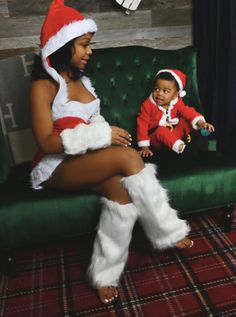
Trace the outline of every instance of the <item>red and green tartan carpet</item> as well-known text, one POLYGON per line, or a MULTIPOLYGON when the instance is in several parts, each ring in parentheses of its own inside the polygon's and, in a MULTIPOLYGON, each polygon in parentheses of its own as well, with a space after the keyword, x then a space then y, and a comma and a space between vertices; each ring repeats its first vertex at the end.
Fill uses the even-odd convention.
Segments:
POLYGON ((17 251, 16 255, 17 267, 17 278, 0 277, 0 317, 63 317, 80 316, 103 317, 107 316, 116 317, 175 317, 236 316, 236 224, 234 221, 232 233, 224 234, 219 210, 206 214, 193 215, 188 219, 192 228, 191 237, 195 240, 194 248, 182 251, 174 249, 159 252, 152 249, 140 229, 136 228, 130 248, 129 258, 125 272, 121 280, 120 293, 120 298, 110 306, 105 306, 100 303, 94 291, 88 285, 85 276, 86 269, 90 258, 93 237, 89 236, 59 244, 17 251))

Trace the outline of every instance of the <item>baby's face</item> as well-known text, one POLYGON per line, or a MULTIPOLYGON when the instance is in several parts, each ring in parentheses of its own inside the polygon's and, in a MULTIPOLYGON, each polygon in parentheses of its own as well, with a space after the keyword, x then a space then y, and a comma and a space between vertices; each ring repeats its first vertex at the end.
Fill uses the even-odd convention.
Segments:
POLYGON ((152 94, 152 96, 154 100, 158 106, 169 106, 170 102, 177 97, 178 97, 178 91, 175 84, 175 81, 170 80, 158 79, 155 84, 152 94))

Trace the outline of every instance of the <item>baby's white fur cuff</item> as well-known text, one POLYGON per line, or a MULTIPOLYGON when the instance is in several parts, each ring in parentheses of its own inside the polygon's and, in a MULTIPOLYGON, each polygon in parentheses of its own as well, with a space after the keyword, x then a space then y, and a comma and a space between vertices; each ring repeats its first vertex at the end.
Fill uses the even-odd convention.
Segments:
POLYGON ((150 141, 149 140, 145 140, 143 141, 139 141, 138 144, 139 147, 149 147, 150 145, 150 141))
POLYGON ((192 126, 194 130, 198 130, 199 128, 197 124, 197 122, 201 120, 205 122, 206 122, 205 118, 202 116, 197 116, 197 118, 196 116, 192 122, 192 126))
POLYGON ((182 140, 178 139, 174 144, 173 143, 172 150, 179 154, 183 152, 186 145, 185 144, 182 140), (179 147, 181 143, 182 144, 184 145, 181 152, 180 150, 179 152, 179 147))

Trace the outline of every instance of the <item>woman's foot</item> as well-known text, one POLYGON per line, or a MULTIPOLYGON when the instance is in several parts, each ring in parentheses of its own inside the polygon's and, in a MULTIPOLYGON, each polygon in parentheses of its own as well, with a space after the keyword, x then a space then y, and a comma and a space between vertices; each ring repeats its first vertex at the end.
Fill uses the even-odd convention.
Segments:
POLYGON ((188 238, 185 238, 181 240, 175 244, 175 248, 176 247, 180 249, 191 248, 194 244, 194 242, 188 238))
POLYGON ((102 303, 107 304, 109 304, 113 302, 118 296, 118 289, 115 287, 102 287, 97 289, 98 295, 102 303))

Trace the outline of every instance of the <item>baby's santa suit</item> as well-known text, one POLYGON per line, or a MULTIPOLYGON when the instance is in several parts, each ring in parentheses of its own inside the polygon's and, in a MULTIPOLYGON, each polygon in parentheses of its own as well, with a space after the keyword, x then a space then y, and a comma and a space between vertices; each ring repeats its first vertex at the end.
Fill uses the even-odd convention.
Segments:
POLYGON ((151 94, 142 104, 137 119, 137 139, 139 147, 150 146, 150 142, 156 148, 160 148, 161 144, 172 149, 177 152, 179 144, 184 142, 180 139, 192 129, 198 130, 197 122, 201 120, 205 121, 204 117, 192 107, 186 106, 181 98, 177 98, 172 101, 167 109, 156 104, 151 94), (172 131, 168 128, 163 129, 159 127, 171 126, 174 127, 172 131))

